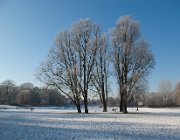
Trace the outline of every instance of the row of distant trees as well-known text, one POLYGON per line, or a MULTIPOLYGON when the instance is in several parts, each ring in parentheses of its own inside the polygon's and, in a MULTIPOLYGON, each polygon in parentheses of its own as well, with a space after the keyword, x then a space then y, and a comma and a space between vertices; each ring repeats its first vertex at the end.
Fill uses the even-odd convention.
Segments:
MULTIPOLYGON (((129 98, 128 101, 129 106, 134 107, 139 107, 137 106, 144 107, 180 107, 180 82, 177 82, 177 83, 175 87, 176 88, 172 88, 172 85, 170 81, 168 80, 161 80, 159 84, 159 90, 156 92, 144 92, 140 94, 136 94, 136 97, 132 98, 129 98)), ((108 102, 108 106, 110 106, 115 107, 119 105, 119 97, 113 97, 115 98, 109 97, 108 102)), ((99 104, 100 106, 100 103, 99 104)))
POLYGON ((110 81, 109 82, 109 76, 114 76, 118 84, 119 94, 119 103, 120 111, 126 113, 129 99, 138 97, 145 90, 144 85, 147 76, 154 67, 154 58, 152 53, 150 50, 149 45, 142 36, 140 31, 139 22, 134 20, 129 16, 122 16, 117 22, 108 35, 102 32, 101 27, 88 19, 83 19, 78 22, 74 23, 70 29, 59 33, 56 37, 54 47, 49 51, 47 59, 42 63, 37 71, 37 78, 42 82, 49 86, 55 87, 70 99, 74 104, 77 107, 78 113, 81 113, 81 107, 83 104, 86 114, 88 111, 89 97, 93 92, 97 93, 102 104, 103 110, 105 112, 107 111, 107 107, 110 81))
MULTIPOLYGON (((64 96, 56 89, 50 89, 44 88, 34 87, 32 83, 24 83, 18 86, 16 86, 14 81, 10 80, 5 80, 7 81, 3 81, 0 85, 0 104, 19 105, 23 105, 44 106, 48 105, 57 106, 67 106, 72 105, 71 100, 70 100, 64 96)), ((166 80, 161 80, 159 86, 159 91, 157 92, 143 92, 136 94, 130 98, 128 98, 128 102, 129 106, 134 107, 146 107, 176 107, 180 106, 180 82, 177 83, 175 88, 173 89, 170 81, 166 80)), ((108 97, 108 99, 107 106, 114 107, 118 107, 119 105, 119 98, 118 96, 116 97, 108 97)), ((102 102, 101 99, 95 98, 91 98, 88 103, 92 106, 102 106, 102 102)))
POLYGON ((7 81, 3 81, 0 85, 0 104, 20 105, 31 105, 35 106, 42 105, 65 105, 69 103, 66 100, 65 96, 64 96, 56 89, 51 89, 34 87, 32 83, 24 83, 19 86, 16 86, 14 81, 10 80, 5 80, 7 81))
POLYGON ((180 82, 177 83, 174 89, 173 90, 172 85, 170 81, 166 80, 162 80, 161 82, 160 80, 159 87, 159 91, 157 92, 153 92, 146 95, 145 105, 151 107, 169 107, 180 106, 180 82))

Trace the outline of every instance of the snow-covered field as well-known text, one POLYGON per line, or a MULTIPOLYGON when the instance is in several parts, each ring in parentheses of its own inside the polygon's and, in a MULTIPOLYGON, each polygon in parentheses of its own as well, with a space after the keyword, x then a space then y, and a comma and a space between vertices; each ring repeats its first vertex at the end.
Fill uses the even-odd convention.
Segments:
POLYGON ((67 109, 49 108, 35 108, 34 112, 29 109, 16 109, 16 107, 6 106, 0 105, 0 140, 81 140, 92 139, 109 140, 113 139, 118 140, 155 140, 159 139, 166 140, 180 140, 180 108, 162 109, 141 108, 138 112, 129 108, 129 114, 124 114, 117 112, 113 112, 109 109, 110 112, 106 113, 102 113, 100 108, 89 108, 91 114, 77 114, 76 110, 72 109, 66 110, 67 109))

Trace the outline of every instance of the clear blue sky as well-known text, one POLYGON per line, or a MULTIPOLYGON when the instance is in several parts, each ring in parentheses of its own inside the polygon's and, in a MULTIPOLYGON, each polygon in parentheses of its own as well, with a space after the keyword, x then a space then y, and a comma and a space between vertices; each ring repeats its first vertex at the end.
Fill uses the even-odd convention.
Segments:
POLYGON ((102 25, 103 31, 107 31, 114 26, 119 17, 125 15, 132 15, 134 19, 139 20, 141 27, 141 31, 144 37, 150 42, 152 50, 156 59, 156 68, 154 69, 149 77, 149 90, 154 91, 158 90, 158 84, 160 80, 165 79, 171 80, 174 83, 180 79, 180 0, 0 0, 0 82, 9 79, 14 80, 17 85, 26 82, 31 82, 36 85, 38 82, 33 75, 40 62, 46 58, 49 48, 53 46, 53 42, 58 32, 69 28, 73 22, 77 21, 83 18, 89 18, 95 22, 102 25))

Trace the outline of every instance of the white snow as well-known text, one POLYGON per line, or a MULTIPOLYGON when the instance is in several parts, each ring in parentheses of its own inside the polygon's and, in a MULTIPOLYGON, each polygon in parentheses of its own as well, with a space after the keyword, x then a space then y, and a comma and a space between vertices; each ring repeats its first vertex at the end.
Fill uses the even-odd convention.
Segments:
POLYGON ((71 108, 51 108, 47 107, 41 108, 35 108, 34 112, 29 109, 16 109, 16 107, 6 106, 0 105, 0 140, 74 140, 83 140, 90 139, 111 140, 115 139, 117 140, 121 139, 132 140, 154 140, 158 139, 169 140, 169 139, 176 140, 180 140, 180 108, 157 109, 147 108, 140 108, 139 111, 135 111, 135 109, 129 108, 129 114, 124 114, 117 112, 111 112, 112 108, 108 108, 110 112, 106 113, 102 113, 102 109, 97 107, 93 107, 89 108, 91 114, 77 114, 75 109, 71 108))

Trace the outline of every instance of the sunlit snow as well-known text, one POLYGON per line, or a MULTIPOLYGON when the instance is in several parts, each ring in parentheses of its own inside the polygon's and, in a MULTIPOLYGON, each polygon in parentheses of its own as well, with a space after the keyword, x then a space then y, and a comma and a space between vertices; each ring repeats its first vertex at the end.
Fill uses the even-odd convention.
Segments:
POLYGON ((0 105, 0 140, 43 140, 47 139, 56 140, 72 140, 97 139, 106 140, 121 139, 134 140, 132 139, 141 140, 148 140, 157 139, 170 140, 168 139, 176 140, 180 140, 180 108, 173 109, 173 108, 156 109, 146 108, 140 108, 140 111, 136 111, 135 109, 129 108, 129 114, 124 114, 117 112, 113 112, 111 107, 108 113, 102 113, 102 108, 95 107, 90 109, 90 114, 77 114, 75 109, 55 108, 35 108, 34 111, 30 111, 30 109, 16 109, 16 107, 6 106, 0 105))

